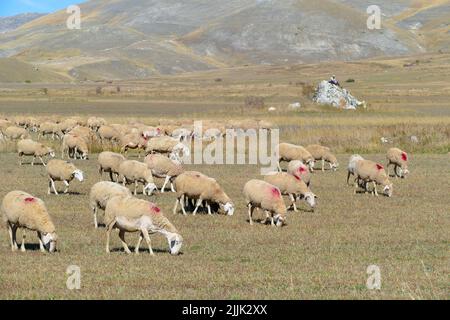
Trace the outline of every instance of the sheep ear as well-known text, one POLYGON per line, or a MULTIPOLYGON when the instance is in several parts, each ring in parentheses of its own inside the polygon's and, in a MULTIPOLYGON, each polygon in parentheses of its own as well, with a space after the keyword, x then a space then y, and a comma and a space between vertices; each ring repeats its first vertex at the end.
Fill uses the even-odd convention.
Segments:
POLYGON ((314 194, 314 198, 318 198, 318 196, 314 194))

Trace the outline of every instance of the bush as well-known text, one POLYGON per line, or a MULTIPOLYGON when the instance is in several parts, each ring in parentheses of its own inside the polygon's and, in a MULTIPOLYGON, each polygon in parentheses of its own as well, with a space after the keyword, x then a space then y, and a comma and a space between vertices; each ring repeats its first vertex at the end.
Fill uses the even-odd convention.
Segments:
POLYGON ((30 82, 31 84, 31 80, 25 80, 25 83, 29 84, 30 82))
POLYGON ((348 83, 354 83, 355 81, 355 79, 350 78, 345 81, 348 83))

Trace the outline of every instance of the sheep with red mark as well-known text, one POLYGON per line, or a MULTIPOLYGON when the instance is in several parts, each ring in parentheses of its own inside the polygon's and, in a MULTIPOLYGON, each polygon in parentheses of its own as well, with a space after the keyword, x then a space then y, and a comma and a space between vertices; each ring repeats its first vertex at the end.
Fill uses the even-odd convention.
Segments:
POLYGON ((394 174, 396 178, 400 177, 403 178, 407 178, 405 177, 409 174, 408 165, 408 154, 404 151, 398 148, 390 148, 387 152, 386 159, 387 157, 387 163, 386 167, 388 176, 389 174, 389 168, 392 164, 394 167, 394 174), (397 169, 399 169, 400 173, 398 173, 397 169))
POLYGON ((288 173, 296 177, 301 179, 308 187, 310 186, 311 178, 311 174, 308 167, 301 161, 299 160, 293 160, 288 163, 287 173, 288 173))
POLYGON ((244 196, 246 200, 246 204, 248 208, 249 221, 250 225, 253 225, 252 215, 255 208, 259 208, 265 212, 266 216, 266 220, 261 223, 266 223, 270 218, 271 222, 271 225, 281 227, 285 222, 287 209, 282 197, 280 189, 269 183, 261 180, 253 179, 245 184, 243 191, 244 196))
POLYGON ((283 160, 288 162, 294 160, 299 160, 308 165, 310 171, 313 171, 314 163, 314 158, 308 150, 301 146, 296 145, 287 143, 280 143, 277 148, 279 155, 278 168, 280 172, 282 171, 280 164, 283 160))
POLYGON ((324 171, 325 169, 325 162, 328 162, 331 170, 336 171, 339 165, 336 156, 331 152, 330 148, 316 144, 306 146, 306 150, 310 152, 313 157, 315 161, 321 160, 322 164, 321 166, 321 170, 324 171))
POLYGON ((354 186, 355 187, 354 192, 356 194, 357 189, 362 181, 365 185, 365 190, 368 191, 368 184, 371 183, 373 184, 372 194, 378 196, 377 185, 382 185, 384 194, 391 198, 393 191, 393 184, 389 181, 388 177, 384 168, 381 164, 368 160, 360 160, 356 162, 355 173, 356 176, 354 186))

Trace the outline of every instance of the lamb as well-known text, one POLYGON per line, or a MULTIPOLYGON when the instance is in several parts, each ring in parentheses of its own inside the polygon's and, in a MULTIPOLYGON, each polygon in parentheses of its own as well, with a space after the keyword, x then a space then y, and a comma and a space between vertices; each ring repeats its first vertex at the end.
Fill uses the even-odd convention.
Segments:
POLYGON ((102 176, 103 172, 108 172, 110 177, 111 182, 112 181, 118 181, 119 173, 119 167, 122 162, 126 160, 126 158, 122 155, 121 154, 108 151, 103 151, 105 152, 101 152, 98 156, 98 168, 100 176, 102 176), (116 175, 116 179, 114 179, 114 175, 116 175))
POLYGON ((325 161, 329 163, 330 167, 331 170, 336 171, 338 167, 338 164, 337 159, 335 155, 331 153, 330 148, 315 144, 314 144, 307 146, 305 149, 313 156, 314 160, 321 160, 322 162, 322 168, 321 166, 322 171, 324 171, 325 161))
POLYGON ((265 221, 261 222, 265 224, 270 217, 272 227, 275 225, 281 227, 284 223, 285 225, 287 209, 284 203, 280 190, 275 186, 262 180, 252 179, 245 184, 243 191, 248 209, 249 221, 250 225, 253 225, 252 215, 255 208, 259 208, 265 211, 266 217, 265 221))
POLYGON ((391 198, 393 190, 393 184, 389 180, 387 175, 382 165, 372 161, 368 160, 360 160, 356 162, 355 174, 357 177, 354 184, 355 188, 354 191, 355 195, 359 184, 358 179, 362 180, 365 184, 365 188, 367 192, 368 183, 373 182, 373 189, 372 194, 378 196, 378 193, 376 188, 377 184, 382 185, 384 194, 391 198))
POLYGON ((52 193, 51 192, 51 187, 56 195, 59 195, 55 187, 55 181, 61 181, 65 184, 66 188, 65 187, 64 193, 68 193, 69 183, 75 178, 81 182, 84 180, 83 173, 82 171, 76 168, 74 164, 61 160, 57 159, 53 159, 48 162, 47 167, 47 171, 49 180, 48 189, 48 194, 52 193))
POLYGON ((132 253, 125 241, 125 232, 141 232, 134 252, 138 255, 141 242, 145 238, 148 245, 150 254, 154 255, 149 234, 158 232, 166 237, 168 241, 170 254, 177 255, 181 248, 183 239, 179 232, 167 218, 163 214, 162 210, 155 204, 151 202, 135 198, 131 196, 124 197, 120 196, 116 196, 108 201, 105 210, 105 220, 107 231, 106 248, 106 252, 110 253, 109 244, 111 231, 115 228, 119 229, 119 236, 126 253, 132 253))
POLYGON ((24 139, 17 142, 17 147, 19 158, 19 164, 22 165, 23 156, 33 156, 33 159, 31 163, 32 167, 37 156, 45 167, 46 165, 43 159, 43 157, 48 155, 53 158, 55 154, 52 148, 46 146, 38 142, 36 142, 30 139, 24 139))
POLYGON ((268 174, 264 176, 264 181, 273 185, 277 187, 283 195, 288 195, 291 201, 291 205, 296 213, 297 211, 296 202, 297 198, 300 199, 304 198, 310 207, 314 210, 316 204, 315 200, 317 197, 307 186, 301 179, 296 176, 283 172, 273 172, 268 174))
POLYGON ((302 163, 302 161, 298 160, 293 160, 288 163, 288 165, 287 172, 292 175, 296 177, 301 179, 308 187, 310 186, 311 178, 311 174, 307 166, 302 163))
POLYGON ((175 189, 177 194, 177 198, 174 206, 173 213, 176 214, 178 205, 180 203, 184 216, 186 213, 184 206, 186 198, 197 200, 196 206, 192 214, 195 215, 203 201, 206 201, 206 206, 208 210, 208 214, 211 215, 211 204, 216 203, 223 207, 223 209, 229 216, 233 215, 235 208, 233 203, 226 193, 223 190, 216 180, 196 171, 186 171, 176 177, 174 183, 175 189))
POLYGON ((313 171, 314 163, 314 159, 310 152, 303 147, 292 144, 286 143, 280 143, 278 146, 279 158, 278 165, 279 171, 282 171, 280 165, 281 161, 299 160, 308 165, 311 172, 313 171))
POLYGON ((12 140, 25 139, 30 138, 30 135, 26 129, 19 127, 13 126, 9 126, 11 127, 6 128, 4 132, 4 137, 7 139, 12 140))
POLYGON ((389 169, 390 165, 394 165, 394 174, 397 179, 400 175, 400 177, 405 178, 409 174, 408 165, 408 154, 400 149, 398 148, 390 148, 387 152, 386 159, 387 157, 387 165, 386 167, 388 176, 389 174, 389 169), (401 169, 400 170, 400 174, 397 173, 397 168, 401 169))
POLYGON ((66 152, 69 158, 77 159, 79 155, 80 159, 88 160, 88 146, 86 140, 79 136, 69 133, 64 135, 61 148, 61 157, 63 160, 66 152))
POLYGON ((122 180, 123 185, 134 183, 134 195, 137 195, 137 186, 140 181, 143 185, 142 193, 146 196, 148 189, 148 195, 152 194, 154 190, 158 190, 153 180, 152 172, 147 166, 146 164, 135 160, 124 160, 119 166, 118 173, 119 171, 119 180, 122 180))
POLYGON ((365 159, 361 156, 357 154, 355 154, 350 157, 349 162, 347 169, 348 170, 347 181, 347 186, 349 183, 349 179, 351 175, 356 175, 356 164, 359 160, 363 160, 365 159))
POLYGON ((156 137, 149 139, 146 148, 146 153, 158 153, 169 154, 172 159, 180 160, 184 156, 190 156, 190 149, 178 140, 174 138, 165 136, 160 137, 156 137))
POLYGON ((151 171, 153 175, 159 178, 165 178, 164 184, 161 189, 161 193, 164 193, 165 188, 166 184, 170 182, 172 192, 176 192, 173 185, 173 180, 182 173, 185 172, 180 162, 176 161, 177 160, 172 160, 163 155, 157 154, 150 154, 145 157, 144 162, 148 167, 151 171))
POLYGON ((119 184, 113 182, 105 181, 100 181, 93 185, 90 191, 90 206, 93 211, 94 219, 94 224, 95 228, 98 228, 98 224, 97 215, 99 208, 105 210, 108 201, 115 196, 131 196, 131 193, 129 189, 119 184))
POLYGON ((40 249, 44 253, 46 249, 50 252, 54 252, 56 248, 57 236, 55 231, 55 227, 42 200, 22 191, 10 191, 3 199, 1 209, 4 221, 9 233, 10 243, 12 251, 18 250, 18 247, 16 239, 16 232, 18 228, 24 229, 22 236, 21 251, 25 253, 25 229, 36 231, 38 236, 40 249))

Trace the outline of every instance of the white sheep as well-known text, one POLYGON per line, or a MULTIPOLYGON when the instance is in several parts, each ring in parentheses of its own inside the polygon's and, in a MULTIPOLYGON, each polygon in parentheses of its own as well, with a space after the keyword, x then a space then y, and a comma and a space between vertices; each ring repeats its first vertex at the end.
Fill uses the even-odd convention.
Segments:
POLYGON ((386 167, 388 176, 389 174, 389 167, 394 164, 394 174, 397 179, 400 175, 400 177, 404 178, 409 174, 408 165, 408 154, 402 150, 398 148, 390 148, 387 152, 386 159, 387 157, 387 165, 386 167), (397 169, 400 169, 400 173, 397 172, 397 169))
POLYGON ((108 172, 110 177, 110 181, 118 181, 119 173, 119 167, 122 162, 126 160, 124 156, 118 153, 107 151, 103 151, 98 156, 98 170, 101 178, 103 172, 108 172), (117 177, 114 179, 114 175, 117 177))
POLYGON ((184 215, 187 215, 184 207, 186 198, 197 200, 196 206, 192 214, 195 215, 200 205, 205 201, 208 212, 211 216, 211 204, 216 203, 223 207, 223 209, 229 216, 233 215, 235 208, 233 203, 226 193, 223 190, 216 180, 196 171, 186 171, 176 177, 174 181, 174 184, 177 195, 177 197, 173 211, 176 215, 178 204, 180 204, 184 215))
POLYGON ((69 183, 75 178, 81 182, 84 180, 83 173, 82 171, 75 167, 75 165, 66 161, 57 159, 53 159, 48 162, 47 167, 47 171, 49 180, 48 189, 48 194, 52 193, 51 192, 51 187, 56 195, 58 195, 55 185, 55 181, 61 181, 65 184, 66 188, 65 187, 64 193, 68 193, 69 183))
POLYGON ((19 127, 13 126, 9 126, 11 127, 6 128, 3 133, 5 139, 13 140, 24 139, 30 138, 30 135, 26 129, 19 127))
POLYGON ((80 159, 88 160, 88 145, 85 139, 77 135, 71 134, 69 133, 64 135, 61 148, 61 157, 63 160, 66 152, 69 158, 77 159, 79 155, 80 159))
POLYGON ((304 147, 292 144, 286 143, 280 143, 277 148, 278 148, 279 155, 278 168, 281 173, 282 170, 280 165, 281 161, 286 161, 299 160, 308 165, 310 171, 313 171, 314 163, 314 159, 310 152, 305 149, 304 147))
POLYGON ((159 137, 155 137, 150 139, 147 143, 146 149, 146 153, 156 153, 169 154, 170 158, 180 161, 183 156, 189 156, 190 152, 189 148, 178 140, 174 138, 166 136, 161 136, 159 137))
POLYGON ((386 196, 391 197, 393 192, 393 184, 389 180, 385 170, 382 165, 372 161, 368 160, 360 160, 356 162, 355 174, 357 177, 355 180, 354 187, 355 187, 354 191, 355 195, 359 185, 358 180, 359 179, 365 183, 365 188, 367 192, 369 182, 373 182, 373 189, 372 194, 378 196, 377 187, 376 189, 377 184, 383 186, 383 191, 386 196))
POLYGON ((348 172, 347 177, 347 186, 349 183, 349 179, 352 174, 352 176, 356 175, 356 163, 361 160, 364 160, 364 158, 358 154, 353 154, 349 159, 348 167, 347 168, 348 172))
POLYGON ((142 194, 146 195, 148 189, 148 195, 152 194, 154 190, 158 190, 156 184, 154 183, 152 173, 145 163, 140 162, 135 160, 124 160, 119 166, 119 180, 121 180, 124 185, 134 183, 134 195, 137 195, 137 188, 139 182, 143 184, 142 194))
POLYGON ((298 160, 293 160, 288 163, 287 173, 288 173, 296 177, 301 179, 309 188, 311 180, 311 175, 310 171, 306 165, 304 165, 302 161, 298 160))
POLYGON ((339 165, 336 156, 332 153, 331 152, 330 148, 315 144, 314 144, 307 146, 305 149, 313 156, 314 160, 321 160, 322 163, 321 170, 324 171, 325 162, 328 162, 331 170, 336 171, 339 165))
POLYGON ((171 188, 172 192, 176 192, 173 185, 173 180, 179 175, 184 172, 184 170, 180 162, 170 159, 163 155, 157 154, 150 154, 145 157, 144 162, 152 172, 153 176, 160 178, 165 178, 164 184, 161 189, 161 193, 164 193, 165 187, 169 181, 171 188))
POLYGON ((297 212, 296 201, 298 199, 304 199, 310 207, 314 210, 316 203, 316 196, 299 177, 283 172, 271 172, 264 176, 264 181, 265 181, 277 187, 283 195, 288 195, 291 201, 291 205, 296 213, 297 212))
POLYGON ((50 252, 54 252, 56 248, 57 236, 55 231, 55 227, 42 200, 22 191, 10 191, 3 199, 1 209, 4 221, 8 230, 12 252, 18 250, 18 247, 16 239, 16 232, 18 228, 24 229, 22 235, 21 251, 25 253, 25 229, 36 231, 38 236, 40 249, 43 253, 46 249, 50 252))
POLYGON ((249 221, 250 225, 253 225, 252 215, 255 208, 259 208, 265 212, 266 216, 266 220, 261 223, 265 224, 270 218, 271 222, 271 225, 280 227, 285 223, 286 217, 287 209, 282 197, 280 190, 275 186, 262 180, 252 179, 245 184, 243 191, 248 209, 249 221))
POLYGON ((90 206, 93 212, 94 218, 94 224, 95 228, 98 228, 98 221, 97 219, 98 209, 106 210, 105 209, 108 201, 115 196, 131 196, 131 193, 129 189, 119 184, 114 182, 105 181, 101 181, 94 184, 91 188, 89 197, 90 199, 90 206))
POLYGON ((128 197, 116 196, 108 201, 105 210, 105 220, 107 232, 106 247, 106 252, 110 253, 109 244, 111 231, 115 228, 119 229, 119 236, 126 253, 132 253, 125 241, 125 232, 139 232, 140 234, 137 244, 135 248, 135 253, 138 254, 140 245, 144 238, 148 245, 150 254, 154 255, 149 234, 155 233, 159 233, 165 236, 169 244, 169 250, 172 255, 177 255, 181 248, 183 239, 177 230, 163 214, 162 210, 154 203, 129 196, 128 197))
POLYGON ((46 166, 45 162, 43 159, 43 157, 48 155, 53 158, 55 155, 53 149, 33 140, 29 139, 18 140, 17 147, 19 158, 19 164, 22 165, 24 156, 32 156, 33 158, 31 164, 33 167, 36 157, 38 157, 43 165, 46 166))

